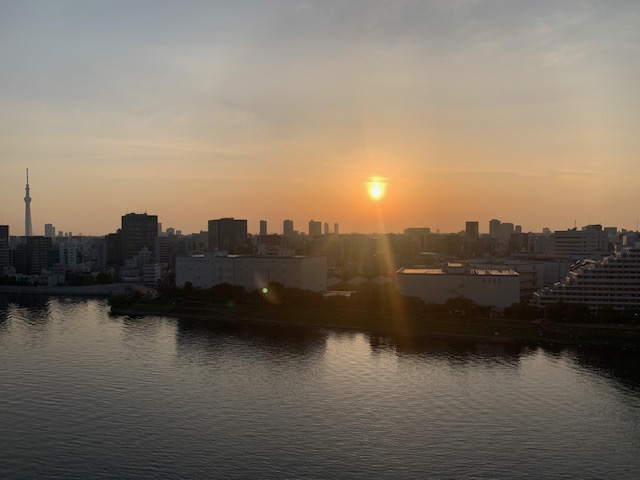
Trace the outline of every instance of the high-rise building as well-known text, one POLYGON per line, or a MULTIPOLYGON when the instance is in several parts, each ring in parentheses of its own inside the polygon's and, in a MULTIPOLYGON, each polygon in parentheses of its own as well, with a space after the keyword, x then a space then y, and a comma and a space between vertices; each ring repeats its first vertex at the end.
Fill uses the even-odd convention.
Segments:
POLYGON ((234 254, 247 253, 247 220, 235 219, 231 217, 212 220, 208 221, 208 231, 209 249, 212 250, 226 251, 230 254, 234 254))
POLYGON ((511 236, 511 234, 515 233, 515 231, 514 224, 512 223, 504 222, 506 223, 501 223, 499 229, 499 237, 502 242, 508 242, 511 236))
POLYGON ((500 229, 501 221, 497 219, 491 219, 489 223, 489 234, 493 237, 498 238, 500 235, 500 229))
POLYGON ((339 225, 338 223, 334 223, 334 234, 337 235, 339 234, 339 225))
POLYGON ((324 224, 324 233, 325 235, 329 235, 330 231, 329 233, 329 225, 326 221, 324 224))
POLYGON ((122 259, 126 260, 138 255, 145 247, 150 253, 152 259, 156 259, 156 247, 158 235, 158 219, 157 215, 149 215, 146 213, 140 214, 130 213, 121 217, 122 225, 121 230, 122 252, 122 259))
POLYGON ((472 242, 478 240, 479 236, 479 222, 475 221, 466 221, 466 227, 465 231, 466 235, 466 241, 472 242))
POLYGON ((310 220, 309 223, 309 237, 313 238, 313 237, 322 235, 322 223, 319 221, 310 220))
POLYGON ((0 267, 6 267, 10 266, 9 247, 9 225, 0 225, 0 267))
POLYGON ((50 224, 45 224, 44 227, 44 233, 46 237, 54 238, 55 236, 55 229, 54 225, 50 224))
POLYGON ((29 237, 33 235, 30 205, 31 202, 30 191, 28 173, 28 168, 26 171, 26 180, 25 195, 24 199, 25 203, 25 236, 29 237))
POLYGON ((260 220, 259 226, 260 224, 259 233, 262 236, 266 236, 267 234, 267 221, 265 220, 260 220))
POLYGON ((283 220, 283 236, 288 238, 292 238, 294 235, 294 225, 292 220, 283 220))
POLYGON ((41 274, 42 270, 50 268, 50 253, 52 242, 51 238, 43 236, 31 236, 25 238, 23 242, 18 245, 16 251, 16 271, 23 274, 32 275, 41 274))

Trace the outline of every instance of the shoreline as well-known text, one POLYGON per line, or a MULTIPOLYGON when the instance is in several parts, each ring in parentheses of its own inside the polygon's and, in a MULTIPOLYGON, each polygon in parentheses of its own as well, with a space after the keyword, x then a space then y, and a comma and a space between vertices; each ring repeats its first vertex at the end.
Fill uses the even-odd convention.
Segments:
POLYGON ((124 294, 134 285, 122 283, 111 283, 113 284, 97 285, 67 286, 43 286, 5 285, 0 285, 0 294, 32 295, 53 296, 67 296, 90 297, 108 297, 112 295, 120 295, 124 294))
POLYGON ((348 312, 321 312, 323 319, 309 318, 314 315, 319 316, 317 311, 284 310, 278 311, 265 309, 260 316, 260 309, 253 308, 251 312, 218 312, 210 314, 179 313, 168 311, 159 311, 110 307, 110 314, 116 316, 142 317, 147 316, 159 316, 206 323, 215 323, 282 326, 300 328, 327 329, 389 335, 475 341, 504 344, 516 344, 534 346, 589 346, 640 349, 640 326, 592 325, 563 324, 548 322, 506 319, 448 317, 428 319, 400 319, 387 315, 387 326, 377 323, 381 317, 380 312, 357 312, 362 316, 353 319, 348 312), (292 313, 303 320, 286 320, 292 313), (368 319, 363 319, 362 313, 370 314, 368 319), (268 318, 274 314, 283 318, 268 318), (629 331, 634 333, 630 338, 629 331))

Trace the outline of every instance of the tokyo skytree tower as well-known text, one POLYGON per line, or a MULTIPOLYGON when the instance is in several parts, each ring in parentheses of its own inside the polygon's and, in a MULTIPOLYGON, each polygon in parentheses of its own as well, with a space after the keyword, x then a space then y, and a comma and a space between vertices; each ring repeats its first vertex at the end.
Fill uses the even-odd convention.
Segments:
POLYGON ((28 168, 27 171, 27 179, 25 192, 26 192, 24 200, 25 202, 25 236, 29 237, 33 235, 32 230, 32 224, 30 206, 31 200, 30 195, 30 191, 28 175, 28 168))

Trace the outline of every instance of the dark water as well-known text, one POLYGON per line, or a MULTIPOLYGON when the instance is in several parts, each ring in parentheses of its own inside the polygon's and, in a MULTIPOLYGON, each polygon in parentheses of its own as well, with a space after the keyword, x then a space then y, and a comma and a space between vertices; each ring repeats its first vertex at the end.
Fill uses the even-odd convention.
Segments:
POLYGON ((276 327, 210 326, 164 318, 109 317, 105 302, 94 300, 23 299, 18 302, 0 299, 0 478, 468 478, 632 478, 640 476, 640 355, 626 351, 567 349, 550 350, 486 344, 381 338, 355 333, 276 327))

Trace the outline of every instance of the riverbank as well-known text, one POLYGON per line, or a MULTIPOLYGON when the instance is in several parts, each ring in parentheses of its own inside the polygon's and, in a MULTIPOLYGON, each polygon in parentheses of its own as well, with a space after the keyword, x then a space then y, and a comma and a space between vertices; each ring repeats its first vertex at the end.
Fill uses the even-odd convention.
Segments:
POLYGON ((98 285, 68 286, 27 286, 5 285, 0 285, 0 294, 56 296, 75 296, 98 297, 108 297, 112 295, 121 295, 126 294, 131 287, 131 284, 119 283, 112 283, 114 284, 98 285))
POLYGON ((309 308, 267 304, 213 305, 191 311, 180 311, 179 305, 138 302, 123 308, 112 308, 112 315, 140 316, 153 315, 207 322, 274 324, 282 326, 352 330, 383 334, 474 340, 496 343, 516 343, 532 345, 554 344, 608 346, 631 348, 640 348, 640 329, 636 326, 587 325, 571 325, 549 322, 499 318, 467 317, 442 314, 419 315, 403 314, 384 311, 359 310, 350 308, 336 309, 309 308))

